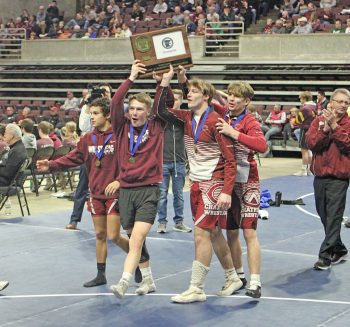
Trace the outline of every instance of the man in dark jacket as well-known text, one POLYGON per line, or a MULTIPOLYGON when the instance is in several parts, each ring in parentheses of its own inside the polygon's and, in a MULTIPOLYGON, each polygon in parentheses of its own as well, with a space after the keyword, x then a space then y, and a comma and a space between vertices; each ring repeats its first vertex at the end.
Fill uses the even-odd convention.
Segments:
POLYGON ((315 175, 314 184, 314 189, 316 209, 321 219, 325 232, 325 238, 321 245, 319 252, 319 259, 313 267, 317 270, 328 270, 332 265, 340 263, 347 256, 348 250, 342 242, 340 235, 341 225, 345 208, 347 190, 349 186, 350 170, 350 119, 347 114, 347 109, 350 103, 350 92, 346 89, 336 89, 333 93, 328 108, 323 110, 323 115, 316 118, 312 123, 306 135, 306 142, 313 153, 311 171, 315 175))
POLYGON ((20 127, 14 124, 8 124, 6 127, 4 137, 4 141, 9 145, 10 149, 7 155, 3 156, 0 162, 0 186, 9 186, 12 180, 16 174, 19 168, 27 157, 26 150, 23 144, 21 139, 22 135, 20 127))
MULTIPOLYGON (((184 122, 178 119, 175 124, 168 124, 165 129, 164 136, 163 161, 163 180, 160 186, 160 197, 158 211, 158 226, 157 233, 166 233, 167 215, 167 200, 170 178, 172 182, 174 216, 173 218, 175 225, 173 229, 176 231, 185 232, 191 232, 191 229, 183 224, 184 216, 183 212, 184 208, 183 190, 186 176, 186 158, 184 140, 184 122)), ((173 90, 174 98, 174 109, 180 109, 183 98, 182 90, 173 90)))

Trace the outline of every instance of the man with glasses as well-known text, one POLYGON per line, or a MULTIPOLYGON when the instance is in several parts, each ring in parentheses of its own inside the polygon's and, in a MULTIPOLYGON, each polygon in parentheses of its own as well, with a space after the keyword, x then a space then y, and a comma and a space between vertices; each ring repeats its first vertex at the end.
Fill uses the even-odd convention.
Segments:
POLYGON ((321 245, 319 253, 319 259, 313 267, 317 270, 327 270, 333 265, 340 263, 347 256, 348 250, 342 242, 340 236, 341 225, 345 208, 347 190, 349 186, 350 170, 350 119, 347 114, 347 110, 350 102, 350 92, 346 89, 336 89, 333 93, 329 105, 323 111, 323 115, 316 118, 312 123, 309 130, 306 135, 306 142, 313 153, 311 168, 312 173, 315 175, 314 184, 314 189, 316 209, 321 219, 325 232, 325 238, 321 245))

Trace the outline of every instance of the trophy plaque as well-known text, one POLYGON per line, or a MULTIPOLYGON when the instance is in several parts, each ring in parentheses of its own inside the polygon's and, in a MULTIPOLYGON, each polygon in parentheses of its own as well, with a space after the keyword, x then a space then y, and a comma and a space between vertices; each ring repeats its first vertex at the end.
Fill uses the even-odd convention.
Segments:
POLYGON ((180 65, 187 68, 193 66, 185 25, 174 27, 133 35, 130 37, 134 58, 139 60, 146 66, 147 72, 141 76, 150 76, 154 70, 156 73, 168 72, 170 63, 175 69, 180 65))

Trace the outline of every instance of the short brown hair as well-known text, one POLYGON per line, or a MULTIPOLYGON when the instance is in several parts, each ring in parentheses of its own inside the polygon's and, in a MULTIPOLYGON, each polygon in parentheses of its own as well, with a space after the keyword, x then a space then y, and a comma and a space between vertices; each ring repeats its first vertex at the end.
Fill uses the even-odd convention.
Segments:
POLYGON ((50 123, 46 121, 43 121, 38 124, 38 129, 45 135, 49 135, 51 131, 51 128, 52 124, 50 124, 50 123))
POLYGON ((240 98, 252 99, 254 95, 254 91, 250 84, 246 82, 242 81, 237 81, 230 83, 227 89, 228 94, 232 94, 240 98))
POLYGON ((21 123, 21 128, 23 128, 25 132, 30 133, 34 132, 33 131, 34 124, 32 120, 27 118, 25 119, 23 119, 21 123))
POLYGON ((208 96, 208 104, 210 104, 212 99, 214 96, 216 92, 216 91, 213 85, 210 83, 200 79, 194 79, 189 81, 189 86, 192 86, 200 90, 203 94, 204 96, 208 96))
POLYGON ((134 100, 135 100, 146 105, 149 110, 152 106, 152 100, 150 96, 146 93, 138 93, 136 94, 130 95, 128 99, 130 106, 131 101, 134 100))
POLYGON ((90 104, 90 108, 93 107, 100 107, 101 109, 102 114, 106 117, 107 116, 110 114, 110 101, 108 98, 102 97, 103 98, 98 98, 91 102, 93 103, 90 104))

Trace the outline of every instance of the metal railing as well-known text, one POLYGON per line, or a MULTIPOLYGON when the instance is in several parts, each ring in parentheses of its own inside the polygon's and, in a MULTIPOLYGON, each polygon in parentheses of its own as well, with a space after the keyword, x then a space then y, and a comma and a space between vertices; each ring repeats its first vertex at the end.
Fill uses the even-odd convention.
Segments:
POLYGON ((238 56, 239 52, 239 37, 244 34, 244 21, 220 21, 218 22, 207 22, 205 25, 205 34, 204 38, 205 42, 204 49, 204 56, 208 56, 215 54, 215 56, 238 56))
POLYGON ((26 39, 26 30, 22 28, 7 28, 3 29, 0 29, 0 60, 5 59, 20 59, 22 51, 22 41, 26 39))

